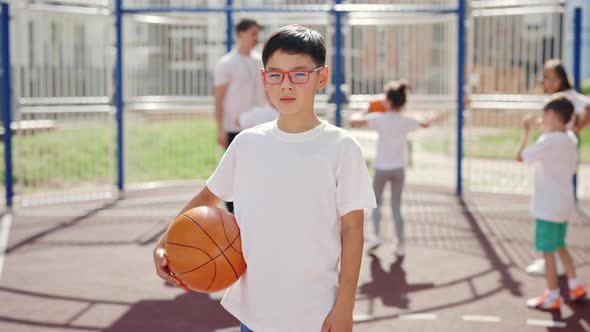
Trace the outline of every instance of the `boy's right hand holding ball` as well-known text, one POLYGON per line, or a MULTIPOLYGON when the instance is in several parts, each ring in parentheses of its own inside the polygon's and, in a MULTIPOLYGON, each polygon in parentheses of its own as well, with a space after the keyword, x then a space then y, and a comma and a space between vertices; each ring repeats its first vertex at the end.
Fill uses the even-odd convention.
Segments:
POLYGON ((168 267, 168 262, 166 258, 165 251, 164 247, 159 242, 153 253, 153 255, 156 271, 159 277, 169 283, 185 290, 188 290, 188 287, 185 285, 178 279, 173 276, 168 267))

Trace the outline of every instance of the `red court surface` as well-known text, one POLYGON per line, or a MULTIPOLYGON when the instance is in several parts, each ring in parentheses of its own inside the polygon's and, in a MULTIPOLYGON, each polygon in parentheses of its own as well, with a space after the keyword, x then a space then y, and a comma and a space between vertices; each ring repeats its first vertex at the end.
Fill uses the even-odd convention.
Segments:
MULTIPOLYGON (((12 332, 67 331, 236 331, 237 322, 218 304, 221 293, 214 296, 187 292, 165 285, 155 274, 151 255, 154 244, 170 220, 198 188, 194 186, 128 192, 123 198, 110 202, 71 203, 20 208, 13 217, 0 284, 0 331, 12 332)), ((408 186, 404 198, 404 213, 409 244, 404 260, 394 256, 393 226, 389 219, 389 211, 385 210, 382 231, 388 241, 373 253, 365 252, 357 296, 354 331, 590 331, 590 302, 575 304, 566 301, 560 312, 553 313, 528 310, 524 304, 526 298, 538 295, 544 288, 544 278, 526 275, 525 267, 537 257, 533 248, 533 222, 528 211, 528 197, 493 194, 467 193, 463 203, 450 190, 421 186, 408 186)), ((568 230, 568 243, 577 266, 579 277, 586 285, 590 285, 590 221, 578 213, 571 221, 568 230)), ((566 278, 561 278, 562 289, 566 290, 566 278)))

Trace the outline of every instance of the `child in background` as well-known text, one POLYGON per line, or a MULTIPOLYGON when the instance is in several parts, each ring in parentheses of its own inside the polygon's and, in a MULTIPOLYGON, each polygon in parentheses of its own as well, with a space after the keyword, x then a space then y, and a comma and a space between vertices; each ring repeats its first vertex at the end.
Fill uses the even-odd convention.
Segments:
MULTIPOLYGON (((550 59, 544 65, 540 79, 544 92, 552 97, 558 94, 565 96, 574 106, 574 113, 566 128, 573 131, 578 136, 580 131, 586 127, 590 121, 590 98, 579 93, 573 88, 568 78, 567 72, 560 59, 550 59)), ((539 258, 532 263, 526 268, 527 273, 534 275, 545 275, 545 262, 543 258, 539 258)), ((558 275, 564 275, 565 271, 558 255, 556 258, 558 275)))
POLYGON ((564 96, 574 105, 574 113, 566 128, 573 131, 576 135, 590 123, 590 97, 582 95, 572 88, 568 78, 565 68, 559 59, 550 59, 545 64, 542 73, 542 84, 545 93, 550 94, 553 98, 557 94, 564 96))
POLYGON ((361 115, 355 115, 348 121, 352 127, 359 127, 366 126, 371 129, 377 130, 379 135, 376 156, 373 162, 374 176, 373 187, 378 205, 373 211, 373 234, 368 239, 367 245, 368 249, 374 249, 381 244, 380 229, 382 198, 385 184, 390 181, 391 187, 391 204, 397 239, 396 255, 405 256, 405 243, 404 222, 401 212, 401 199, 405 178, 405 166, 407 162, 406 148, 408 134, 419 128, 426 128, 443 114, 439 114, 426 122, 420 122, 412 118, 404 116, 401 112, 406 104, 406 93, 407 85, 402 81, 391 81, 384 88, 385 99, 384 104, 386 112, 378 112, 361 115))
POLYGON ((241 128, 250 128, 264 123, 273 121, 277 119, 280 113, 273 107, 269 105, 265 106, 252 108, 250 111, 242 113, 239 118, 238 123, 241 128))
POLYGON ((556 310, 560 308, 562 300, 559 293, 555 252, 559 254, 568 278, 570 300, 575 301, 583 299, 586 294, 585 287, 578 281, 572 259, 566 246, 565 241, 568 220, 575 208, 572 177, 576 170, 577 162, 577 140, 573 134, 566 129, 574 112, 574 105, 566 98, 562 96, 556 96, 544 106, 540 127, 542 134, 534 145, 527 147, 531 131, 535 118, 530 116, 523 121, 524 133, 516 158, 517 160, 534 166, 534 191, 532 203, 532 213, 535 220, 535 249, 543 253, 546 269, 546 278, 547 288, 540 297, 528 299, 527 307, 545 310, 556 310))

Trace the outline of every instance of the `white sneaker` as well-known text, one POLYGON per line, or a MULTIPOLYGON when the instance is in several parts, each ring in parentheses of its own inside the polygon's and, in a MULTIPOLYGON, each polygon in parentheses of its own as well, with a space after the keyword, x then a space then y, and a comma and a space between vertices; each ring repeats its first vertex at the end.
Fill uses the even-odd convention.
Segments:
POLYGON ((527 307, 534 309, 545 310, 559 310, 562 302, 562 298, 558 296, 556 299, 552 299, 549 295, 547 291, 546 291, 539 297, 528 299, 526 303, 527 307))
POLYGON ((403 244, 398 244, 394 252, 396 256, 402 257, 405 256, 405 245, 403 244))
POLYGON ((526 271, 528 274, 535 275, 541 275, 541 276, 545 275, 545 262, 543 258, 542 258, 534 260, 528 267, 527 265, 526 271))
POLYGON ((368 238, 367 238, 365 242, 365 247, 370 250, 374 250, 375 249, 382 244, 382 242, 380 238, 376 236, 372 236, 368 238))
MULTIPOLYGON (((528 274, 534 275, 543 276, 545 275, 545 260, 542 258, 538 259, 537 259, 525 269, 528 274)), ((556 259, 557 271, 558 275, 561 276, 565 275, 565 271, 563 265, 559 259, 556 259)))

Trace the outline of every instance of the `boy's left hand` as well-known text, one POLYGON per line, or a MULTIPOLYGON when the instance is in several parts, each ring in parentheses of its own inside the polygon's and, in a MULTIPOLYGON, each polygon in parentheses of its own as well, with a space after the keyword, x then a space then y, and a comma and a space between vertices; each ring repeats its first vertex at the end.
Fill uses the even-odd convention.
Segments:
POLYGON ((352 312, 336 304, 330 313, 327 317, 323 325, 321 332, 352 332, 353 321, 352 312))

